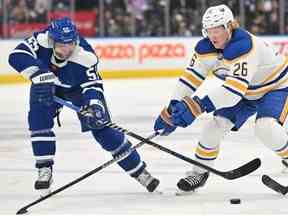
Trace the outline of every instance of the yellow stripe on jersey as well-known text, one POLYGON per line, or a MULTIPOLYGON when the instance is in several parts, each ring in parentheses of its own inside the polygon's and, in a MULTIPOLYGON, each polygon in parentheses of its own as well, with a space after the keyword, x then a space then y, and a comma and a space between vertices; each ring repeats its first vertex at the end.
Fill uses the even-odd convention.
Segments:
POLYGON ((194 100, 188 96, 185 96, 183 99, 183 100, 186 104, 191 112, 196 118, 198 116, 203 113, 202 112, 200 105, 194 100))
POLYGON ((241 94, 242 95, 244 95, 246 93, 248 86, 249 85, 245 82, 233 77, 227 77, 223 85, 224 86, 225 86, 232 89, 233 90, 241 94))
POLYGON ((279 120, 281 124, 284 124, 284 122, 287 116, 288 112, 288 98, 286 98, 285 104, 281 113, 279 120))
POLYGON ((279 152, 276 152, 279 156, 283 158, 287 158, 288 156, 288 150, 286 147, 285 149, 279 152))
POLYGON ((191 71, 187 72, 189 71, 185 71, 183 75, 182 76, 183 78, 187 78, 185 80, 189 81, 193 87, 194 86, 196 88, 198 88, 201 84, 204 81, 201 79, 191 71))
POLYGON ((283 64, 282 64, 274 69, 271 73, 272 74, 268 76, 265 80, 260 83, 263 84, 264 84, 273 80, 274 78, 275 80, 275 76, 279 75, 283 70, 284 69, 288 66, 288 58, 286 58, 286 59, 283 64))
POLYGON ((167 108, 165 107, 161 112, 160 114, 162 119, 168 124, 168 125, 173 126, 172 122, 171 121, 171 115, 169 113, 167 108))
POLYGON ((209 149, 209 150, 204 148, 200 145, 198 145, 196 149, 195 154, 196 154, 202 158, 205 158, 210 159, 215 158, 217 157, 219 152, 219 148, 213 149, 209 149))
POLYGON ((288 77, 286 76, 285 78, 280 81, 273 83, 270 85, 265 86, 257 88, 258 89, 248 89, 245 95, 249 96, 253 96, 262 94, 267 93, 267 92, 272 90, 285 83, 288 82, 288 77))

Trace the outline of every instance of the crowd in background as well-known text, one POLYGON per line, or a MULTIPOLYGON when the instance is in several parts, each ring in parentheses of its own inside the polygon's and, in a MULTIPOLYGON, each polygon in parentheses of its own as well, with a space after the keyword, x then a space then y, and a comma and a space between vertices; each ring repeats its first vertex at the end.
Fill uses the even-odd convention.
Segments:
POLYGON ((43 23, 47 22, 48 16, 48 11, 49 9, 53 11, 54 10, 61 11, 70 10, 70 0, 62 0, 58 1, 54 0, 5 0, 3 1, 4 5, 4 9, 5 7, 7 9, 7 13, 8 19, 9 24, 18 23, 43 23))
MULTIPOLYGON (((118 37, 141 36, 197 36, 201 34, 201 17, 206 8, 213 5, 224 3, 231 7, 236 17, 242 26, 253 33, 263 35, 280 34, 280 7, 284 6, 284 20, 286 24, 284 27, 284 33, 288 31, 288 20, 286 20, 288 9, 288 2, 279 0, 217 0, 213 1, 203 0, 87 0, 83 1, 79 0, 2 0, 0 16, 1 25, 10 28, 17 24, 42 23, 48 23, 51 19, 51 12, 55 12, 73 16, 78 11, 95 11, 95 35, 88 35, 91 36, 118 37), (242 4, 242 8, 244 12, 244 18, 241 19, 241 8, 240 1, 242 4)), ((8 35, 10 38, 14 35, 8 35)))

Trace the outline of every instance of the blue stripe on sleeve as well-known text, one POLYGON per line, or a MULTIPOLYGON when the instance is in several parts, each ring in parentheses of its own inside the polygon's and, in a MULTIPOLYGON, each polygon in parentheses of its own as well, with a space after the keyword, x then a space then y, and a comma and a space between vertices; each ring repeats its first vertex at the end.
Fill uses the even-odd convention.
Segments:
POLYGON ((203 80, 206 78, 198 72, 193 69, 194 68, 188 67, 186 69, 192 72, 198 77, 203 80))
POLYGON ((243 95, 242 94, 226 86, 221 85, 223 86, 221 87, 223 87, 229 91, 241 97, 242 99, 243 95))
POLYGON ((196 91, 196 88, 195 88, 190 84, 186 81, 180 78, 179 79, 180 83, 181 82, 188 87, 194 92, 196 91))

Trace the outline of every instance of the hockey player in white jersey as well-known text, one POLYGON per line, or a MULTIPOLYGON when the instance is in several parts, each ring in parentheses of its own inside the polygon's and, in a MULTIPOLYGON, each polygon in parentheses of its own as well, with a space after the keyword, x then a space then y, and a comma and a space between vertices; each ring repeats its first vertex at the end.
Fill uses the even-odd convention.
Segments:
MULTIPOLYGON (((179 79, 175 91, 167 108, 164 108, 156 120, 154 126, 154 130, 162 131, 162 135, 168 135, 178 127, 186 127, 192 124, 195 119, 204 112, 208 113, 213 112, 213 117, 204 128, 195 153, 196 160, 211 167, 219 152, 219 146, 222 139, 229 131, 237 131, 251 115, 256 114, 255 133, 258 138, 281 158, 283 164, 287 166, 288 158, 288 136, 283 127, 283 123, 287 116, 288 110, 288 59, 274 51, 270 45, 261 39, 240 28, 238 24, 234 19, 232 11, 225 5, 219 5, 208 8, 202 18, 203 33, 204 38, 197 43, 191 61, 183 75, 179 79), (198 96, 197 89, 207 77, 209 70, 224 81, 222 86, 209 91, 204 97, 198 96)), ((208 172, 198 167, 194 166, 192 170, 176 184, 181 191, 191 191, 205 184, 209 176, 208 172)))
MULTIPOLYGON (((73 104, 81 107, 81 114, 78 115, 81 125, 82 132, 90 131, 97 142, 107 151, 111 153, 114 158, 131 148, 131 144, 124 134, 105 125, 111 121, 110 114, 105 100, 103 84, 102 80, 98 72, 98 59, 92 48, 88 43, 78 32, 74 24, 70 18, 65 17, 61 19, 53 21, 48 28, 40 32, 35 32, 32 36, 27 38, 18 45, 11 53, 9 57, 9 64, 17 71, 27 79, 31 81, 30 100, 30 108, 28 116, 29 128, 31 132, 31 139, 32 147, 36 162, 35 165, 39 172, 39 176, 35 183, 35 189, 47 192, 50 188, 52 181, 53 166, 56 149, 56 137, 53 131, 54 123, 54 119, 59 113, 61 106, 53 101, 53 96, 56 95, 72 102, 73 104)), ((159 184, 159 180, 155 178, 147 171, 145 162, 141 160, 140 156, 136 150, 117 163, 125 172, 138 181, 150 192, 154 191, 159 184)))

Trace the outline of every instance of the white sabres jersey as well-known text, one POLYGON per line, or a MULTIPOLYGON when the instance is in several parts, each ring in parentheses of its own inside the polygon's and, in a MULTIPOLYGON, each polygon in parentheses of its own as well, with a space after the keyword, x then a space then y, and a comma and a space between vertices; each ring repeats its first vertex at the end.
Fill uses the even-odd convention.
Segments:
POLYGON ((180 100, 185 96, 189 96, 195 92, 205 79, 211 70, 217 77, 223 78, 224 82, 221 88, 216 89, 207 94, 214 104, 216 108, 228 107, 233 105, 242 98, 250 100, 256 100, 260 98, 269 91, 288 87, 288 59, 276 52, 271 45, 260 38, 253 35, 242 29, 239 28, 234 31, 230 40, 223 50, 216 49, 207 37, 197 43, 192 59, 186 70, 179 79, 173 98, 180 100))

